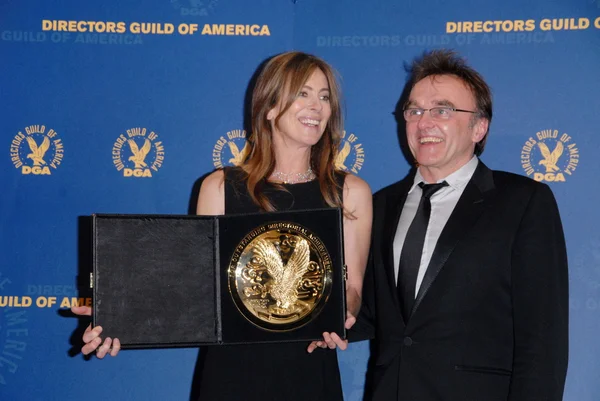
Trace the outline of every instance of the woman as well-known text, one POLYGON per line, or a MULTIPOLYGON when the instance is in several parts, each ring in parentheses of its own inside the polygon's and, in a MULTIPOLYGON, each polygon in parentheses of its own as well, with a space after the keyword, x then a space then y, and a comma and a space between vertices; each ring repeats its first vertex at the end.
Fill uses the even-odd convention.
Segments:
MULTIPOLYGON (((248 138, 250 150, 243 165, 216 171, 205 179, 201 187, 196 214, 209 215, 343 206, 345 258, 348 270, 346 327, 351 328, 360 307, 363 275, 368 253, 372 215, 371 192, 369 186, 358 177, 335 170, 335 158, 342 133, 342 120, 339 89, 331 67, 318 57, 299 52, 286 52, 269 60, 260 74, 253 92, 251 113, 252 131, 248 138)), ((342 400, 342 392, 335 346, 345 349, 346 345, 335 333, 324 333, 324 341, 311 344, 308 352, 306 343, 257 344, 207 347, 200 386, 200 400, 342 400)), ((97 349, 97 356, 116 355, 120 346, 117 339, 100 340, 101 327, 86 330, 82 351, 87 354, 97 349)), ((76 313, 89 311, 74 309, 76 313)))

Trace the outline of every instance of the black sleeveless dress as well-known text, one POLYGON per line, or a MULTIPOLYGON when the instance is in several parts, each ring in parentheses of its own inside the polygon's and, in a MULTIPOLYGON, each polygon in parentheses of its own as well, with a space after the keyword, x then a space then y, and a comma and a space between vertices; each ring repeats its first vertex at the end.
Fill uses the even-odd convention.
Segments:
MULTIPOLYGON (((306 350, 309 344, 305 342, 287 343, 213 346, 204 348, 199 352, 204 352, 204 364, 199 385, 199 401, 309 401, 332 401, 343 400, 336 350, 318 348, 310 355, 306 350)), ((264 191, 277 210, 303 209, 328 207, 321 195, 318 180, 310 182, 283 186, 290 192, 279 191, 268 184, 264 191)), ((225 170, 225 214, 258 212, 259 210, 248 195, 241 171, 233 168, 225 170)), ((340 174, 337 181, 343 183, 344 176, 340 174)))

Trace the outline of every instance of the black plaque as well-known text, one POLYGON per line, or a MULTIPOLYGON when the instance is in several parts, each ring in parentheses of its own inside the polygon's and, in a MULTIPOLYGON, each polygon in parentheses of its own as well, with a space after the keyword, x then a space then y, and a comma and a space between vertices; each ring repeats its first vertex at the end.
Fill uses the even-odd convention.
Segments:
POLYGON ((340 208, 218 216, 129 215, 93 215, 93 325, 103 326, 103 337, 119 338, 123 348, 177 347, 217 344, 255 343, 316 340, 321 338, 323 332, 335 332, 345 338, 345 271, 343 257, 342 215, 340 208))

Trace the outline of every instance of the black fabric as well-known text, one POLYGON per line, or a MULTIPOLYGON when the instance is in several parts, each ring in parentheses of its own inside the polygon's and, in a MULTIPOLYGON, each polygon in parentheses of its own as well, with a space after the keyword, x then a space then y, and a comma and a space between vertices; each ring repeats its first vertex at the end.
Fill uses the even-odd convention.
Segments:
POLYGON ((100 216, 94 216, 94 264, 95 268, 94 289, 94 324, 103 326, 103 336, 120 339, 123 348, 149 347, 171 347, 202 343, 212 343, 217 342, 215 305, 214 270, 214 247, 213 238, 215 219, 210 217, 206 218, 137 216, 100 216))
MULTIPOLYGON (((297 401, 311 400, 334 401, 343 399, 336 350, 318 349, 311 354, 306 353, 307 342, 214 346, 204 348, 204 361, 199 388, 199 400, 204 401, 259 401, 297 401)), ((307 183, 284 185, 285 191, 278 190, 270 184, 266 184, 265 191, 278 210, 306 209, 328 207, 321 195, 317 180, 307 183)), ((251 200, 246 190, 243 173, 237 169, 228 169, 226 173, 225 190, 225 214, 258 212, 258 208, 251 200)), ((343 183, 344 176, 340 174, 338 182, 343 183)))
POLYGON ((407 321, 410 317, 415 299, 415 288, 423 250, 424 242, 431 212, 431 204, 430 199, 433 194, 443 187, 449 185, 445 180, 444 182, 435 184, 425 184, 422 182, 418 184, 422 190, 422 196, 414 218, 407 232, 401 253, 399 265, 397 285, 399 298, 402 304, 403 317, 407 321))

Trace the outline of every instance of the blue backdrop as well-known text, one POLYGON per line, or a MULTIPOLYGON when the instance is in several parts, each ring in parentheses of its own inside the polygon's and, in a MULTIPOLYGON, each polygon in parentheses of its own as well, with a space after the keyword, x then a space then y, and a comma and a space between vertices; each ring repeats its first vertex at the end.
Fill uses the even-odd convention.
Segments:
MULTIPOLYGON (((469 0, 378 1, 266 0, 152 0, 133 2, 99 2, 24 0, 3 0, 0 4, 0 312, 0 399, 5 400, 189 400, 198 349, 155 350, 122 352, 117 359, 86 360, 71 347, 79 340, 73 337, 80 323, 65 311, 74 302, 89 303, 86 256, 79 237, 83 216, 96 212, 185 214, 195 180, 215 167, 234 163, 234 148, 244 148, 243 107, 249 80, 263 59, 291 48, 314 53, 328 60, 340 73, 345 100, 345 140, 352 148, 343 166, 366 179, 374 191, 405 176, 409 167, 400 150, 393 111, 406 81, 406 64, 427 49, 442 47, 458 49, 486 78, 494 91, 495 115, 483 160, 490 166, 548 182, 558 199, 566 234, 570 266, 570 357, 565 400, 596 401, 600 398, 600 255, 600 214, 597 208, 599 160, 592 152, 600 148, 599 126, 600 0, 585 0, 484 2, 469 0), (541 149, 561 151, 556 171, 546 172, 541 149), (134 163, 134 149, 149 150, 143 163, 134 163)), ((359 342, 340 355, 345 398, 352 401, 361 400, 369 345, 359 342)))

